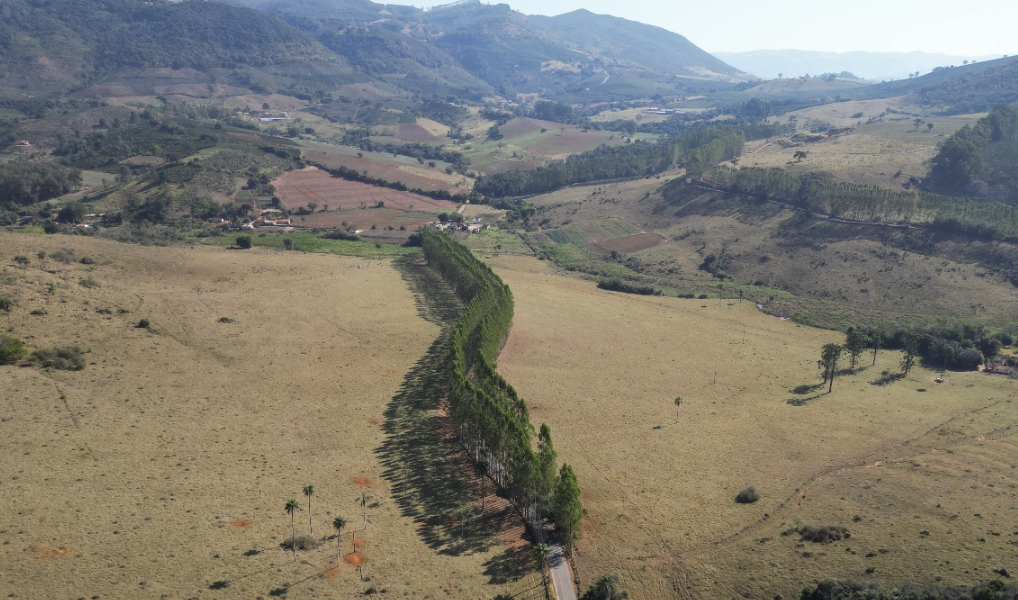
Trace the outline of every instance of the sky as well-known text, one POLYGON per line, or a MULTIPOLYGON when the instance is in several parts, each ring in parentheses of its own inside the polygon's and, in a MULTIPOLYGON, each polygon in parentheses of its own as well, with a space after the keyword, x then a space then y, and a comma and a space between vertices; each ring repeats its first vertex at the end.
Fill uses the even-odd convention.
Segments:
MULTIPOLYGON (((527 14, 556 15, 583 8, 595 13, 612 15, 659 26, 682 35, 708 52, 735 52, 766 49, 793 49, 838 52, 856 51, 895 52, 919 51, 964 56, 1018 55, 1018 36, 1014 33, 1018 18, 1018 3, 1014 0, 923 0, 860 0, 833 2, 822 0, 703 0, 697 2, 660 0, 504 0, 514 9, 527 14)), ((375 0, 384 3, 412 4, 419 7, 446 4, 451 0, 399 0, 375 0)), ((495 0, 481 0, 494 5, 495 0)))

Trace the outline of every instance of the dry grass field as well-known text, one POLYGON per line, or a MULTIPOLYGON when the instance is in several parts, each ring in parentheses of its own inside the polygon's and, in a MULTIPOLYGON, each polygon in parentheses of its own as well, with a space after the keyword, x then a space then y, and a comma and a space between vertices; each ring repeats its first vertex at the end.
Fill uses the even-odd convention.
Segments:
MULTIPOLYGON (((781 167, 798 174, 824 173, 839 181, 876 185, 897 190, 912 177, 924 179, 929 169, 927 162, 936 154, 937 145, 962 126, 975 123, 981 115, 941 116, 922 116, 923 124, 917 128, 914 122, 916 116, 907 112, 886 114, 880 122, 866 123, 868 119, 880 116, 886 109, 905 110, 898 101, 893 99, 836 103, 802 110, 790 114, 796 117, 802 129, 811 118, 824 121, 838 128, 853 128, 850 132, 808 143, 792 145, 771 139, 748 142, 739 163, 743 166, 781 167), (792 159, 795 151, 807 151, 808 157, 800 162, 792 159), (932 123, 935 127, 928 131, 926 123, 932 123)), ((783 116, 778 121, 783 122, 789 117, 783 116)))
POLYGON ((447 174, 444 169, 448 166, 444 163, 436 163, 435 167, 419 164, 416 159, 377 152, 362 152, 351 146, 339 146, 314 142, 304 142, 303 154, 308 159, 331 168, 344 167, 355 170, 372 177, 392 182, 401 182, 409 188, 430 191, 445 191, 455 194, 468 194, 473 184, 473 180, 456 173, 447 174))
POLYGON ((496 539, 473 515, 472 483, 448 466, 447 449, 434 437, 437 396, 426 386, 429 350, 448 318, 420 300, 420 275, 383 261, 265 250, 235 251, 212 247, 149 248, 78 237, 0 233, 0 293, 15 300, 10 325, 31 350, 75 343, 88 349, 84 371, 47 371, 35 366, 0 366, 0 589, 11 598, 353 598, 373 589, 391 598, 490 598, 500 593, 535 599, 540 580, 517 563, 512 532, 496 539), (303 509, 295 517, 297 534, 307 534, 309 511, 301 486, 315 484, 311 516, 321 547, 292 556, 279 546, 291 533, 283 503, 295 497, 303 509), (331 519, 338 514, 348 519, 339 563, 331 519), (52 257, 64 248, 95 263, 63 262, 52 257), (26 267, 12 261, 17 254, 30 258, 26 267), (366 524, 359 501, 366 492, 366 524), (140 319, 150 320, 150 329, 135 327, 140 319), (461 534, 460 514, 469 517, 461 534))
POLYGON ((560 275, 547 263, 528 258, 502 256, 489 261, 513 289, 516 305, 514 324, 498 368, 528 401, 534 421, 551 425, 560 458, 576 468, 588 513, 576 555, 577 574, 585 585, 604 573, 618 573, 633 598, 791 598, 816 579, 830 576, 888 583, 968 583, 996 578, 995 569, 1018 569, 1018 470, 1018 417, 1013 400, 1016 385, 998 376, 949 372, 946 384, 936 385, 933 372, 918 367, 905 379, 878 386, 882 370, 897 370, 898 352, 880 352, 876 366, 837 378, 832 395, 810 386, 817 383, 816 363, 821 345, 843 337, 764 315, 748 302, 632 296, 597 290, 592 283, 560 275), (803 542, 788 530, 805 525, 847 526, 851 538, 828 544, 803 542), (756 504, 736 504, 735 494, 752 484, 762 495, 756 504), (677 412, 673 399, 683 397, 677 412))

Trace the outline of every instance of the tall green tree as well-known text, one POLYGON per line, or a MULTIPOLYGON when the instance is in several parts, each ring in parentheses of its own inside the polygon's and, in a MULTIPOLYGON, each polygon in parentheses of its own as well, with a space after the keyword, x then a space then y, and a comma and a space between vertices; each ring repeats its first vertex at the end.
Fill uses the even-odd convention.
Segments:
POLYGON ((291 544, 294 556, 294 560, 296 560, 296 551, 295 534, 294 513, 300 510, 298 503, 296 499, 289 499, 284 506, 286 512, 291 518, 291 544))
POLYGON ((546 544, 542 542, 538 542, 531 547, 531 551, 534 557, 537 559, 540 566, 542 579, 542 584, 546 584, 546 575, 548 567, 547 564, 547 558, 551 548, 546 544))
POLYGON ((308 498, 309 510, 309 528, 310 534, 313 538, 312 506, 312 496, 314 493, 314 487, 312 484, 308 484, 303 487, 303 491, 304 495, 308 498))
POLYGON ((859 331, 853 328, 849 330, 846 337, 845 350, 848 352, 850 360, 850 366, 853 370, 856 368, 857 362, 862 353, 865 348, 865 336, 859 331))
POLYGON ((341 545, 342 529, 348 524, 345 518, 341 516, 335 516, 332 523, 334 529, 337 531, 337 552, 336 556, 338 560, 341 555, 341 545))
POLYGON ((907 376, 909 372, 916 362, 916 358, 919 353, 919 336, 913 332, 908 332, 902 338, 902 356, 900 362, 903 374, 907 376))
POLYGON ((539 500, 543 502, 548 500, 554 490, 556 474, 556 464, 557 454, 553 446, 550 430, 547 424, 542 423, 539 431, 538 438, 537 471, 535 490, 539 500))
POLYGON ((552 499, 552 503, 555 521, 559 530, 562 544, 568 551, 572 549, 574 542, 581 538, 581 521, 585 511, 580 500, 580 490, 576 476, 570 465, 564 463, 561 468, 552 499))
POLYGON ((844 350, 843 346, 833 343, 829 343, 824 345, 822 349, 821 358, 819 362, 824 372, 825 381, 830 383, 828 392, 831 393, 833 387, 833 383, 837 370, 837 364, 844 350))

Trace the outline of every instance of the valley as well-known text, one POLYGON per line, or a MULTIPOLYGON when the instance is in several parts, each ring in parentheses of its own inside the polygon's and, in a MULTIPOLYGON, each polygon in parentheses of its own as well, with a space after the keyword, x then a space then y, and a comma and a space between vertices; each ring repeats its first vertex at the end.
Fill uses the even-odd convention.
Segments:
POLYGON ((0 590, 14 598, 555 598, 570 577, 581 600, 742 598, 1004 600, 1016 595, 1015 404, 1018 341, 1018 57, 897 56, 908 77, 878 82, 848 71, 841 59, 870 65, 892 54, 773 53, 712 55, 673 30, 581 9, 550 17, 472 0, 425 9, 360 0, 11 0, 0 7, 0 328, 0 590))

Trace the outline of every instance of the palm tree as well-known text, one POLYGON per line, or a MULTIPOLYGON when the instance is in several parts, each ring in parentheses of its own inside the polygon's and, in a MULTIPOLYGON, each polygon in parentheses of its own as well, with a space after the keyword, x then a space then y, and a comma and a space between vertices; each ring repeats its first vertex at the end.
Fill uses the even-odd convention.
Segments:
POLYGON ((336 516, 333 520, 333 526, 337 533, 337 559, 339 559, 341 555, 341 542, 342 530, 347 524, 346 519, 340 516, 336 516))
POLYGON ((367 525, 366 516, 366 505, 367 501, 372 497, 362 490, 361 495, 359 500, 362 510, 362 516, 363 526, 366 530, 366 523, 367 525))
POLYGON ((4 296, 0 298, 0 309, 7 314, 8 323, 9 325, 8 330, 10 331, 14 330, 11 324, 11 314, 13 307, 13 301, 8 297, 4 296))
POLYGON ((547 564, 547 557, 550 551, 550 547, 542 542, 532 546, 532 553, 539 561, 541 568, 542 582, 545 582, 546 578, 547 564))
POLYGON ((295 528, 294 527, 294 513, 300 510, 298 503, 296 499, 289 499, 285 505, 285 512, 291 516, 291 528, 292 532, 291 543, 294 555, 294 560, 296 560, 295 528))
POLYGON ((593 584, 583 596, 581 600, 620 600, 628 597, 628 593, 620 589, 618 576, 613 574, 608 574, 601 577, 593 584))
POLYGON ((310 534, 313 538, 313 526, 311 510, 311 498, 314 492, 314 487, 312 484, 308 484, 303 487, 303 492, 305 496, 307 496, 309 504, 309 526, 310 534))
POLYGON ((680 421, 679 420, 679 406, 680 408, 682 401, 682 397, 678 396, 674 398, 674 403, 676 407, 677 411, 677 415, 676 422, 680 421))

